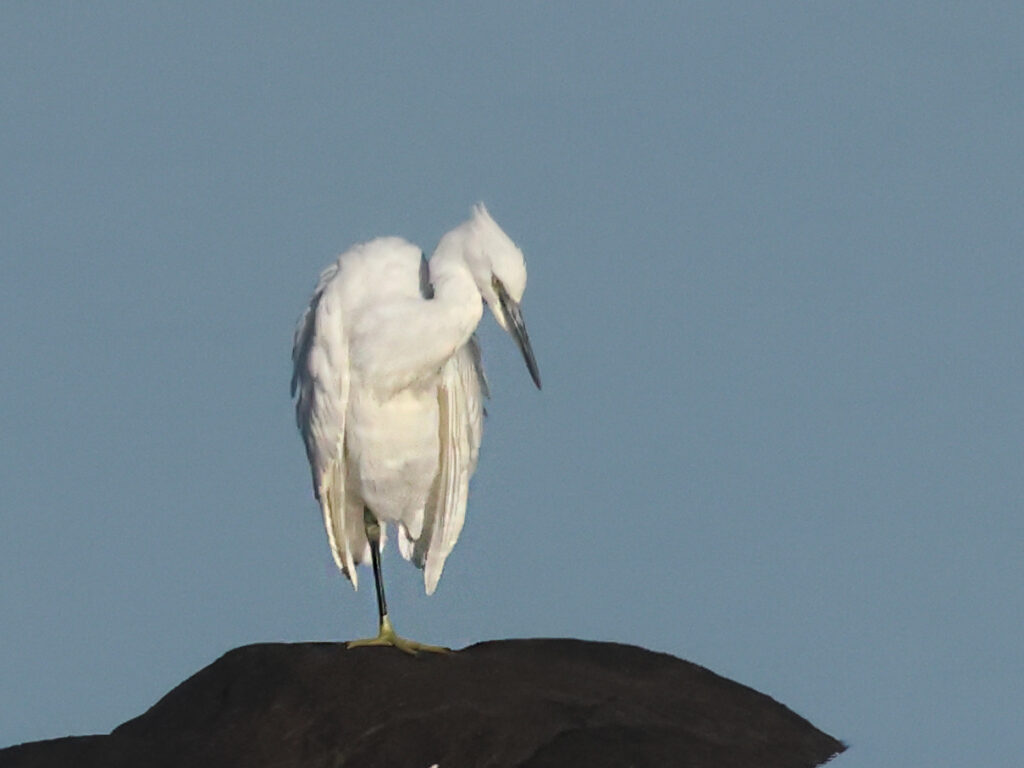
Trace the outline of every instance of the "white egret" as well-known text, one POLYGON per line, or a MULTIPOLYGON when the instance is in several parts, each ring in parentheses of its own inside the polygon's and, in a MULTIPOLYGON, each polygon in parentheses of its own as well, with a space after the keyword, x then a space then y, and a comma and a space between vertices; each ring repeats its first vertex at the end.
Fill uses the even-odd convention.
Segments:
POLYGON ((376 638, 353 641, 348 645, 394 645, 407 652, 447 650, 402 638, 395 633, 388 615, 379 559, 389 523, 396 527, 400 554, 424 570, 425 591, 431 595, 463 526, 470 477, 475 468, 482 434, 483 404, 487 386, 474 333, 486 302, 498 324, 515 338, 538 389, 541 381, 519 305, 527 283, 523 255, 481 204, 477 204, 469 220, 444 235, 428 263, 419 248, 398 237, 385 237, 352 247, 322 272, 309 304, 299 320, 294 337, 292 395, 296 397, 296 416, 311 467, 314 493, 320 505, 332 554, 339 569, 358 587, 356 565, 370 560, 374 572, 380 628, 376 638))

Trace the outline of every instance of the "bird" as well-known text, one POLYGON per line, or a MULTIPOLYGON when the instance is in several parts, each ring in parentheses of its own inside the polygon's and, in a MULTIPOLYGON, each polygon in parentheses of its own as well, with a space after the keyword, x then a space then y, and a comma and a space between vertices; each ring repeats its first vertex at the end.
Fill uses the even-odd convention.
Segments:
POLYGON ((321 273, 308 305, 298 320, 293 339, 291 393, 312 476, 313 492, 321 510, 333 561, 357 589, 357 565, 371 562, 378 607, 378 635, 348 642, 348 647, 390 645, 408 653, 449 651, 397 635, 387 610, 380 555, 389 525, 394 527, 401 556, 423 570, 425 592, 432 595, 464 524, 470 476, 475 472, 482 435, 484 398, 490 396, 476 333, 485 303, 499 326, 513 337, 538 390, 542 382, 521 309, 527 274, 523 253, 494 220, 482 202, 472 207, 470 218, 445 234, 428 260, 421 249, 400 237, 382 237, 350 247, 321 273))

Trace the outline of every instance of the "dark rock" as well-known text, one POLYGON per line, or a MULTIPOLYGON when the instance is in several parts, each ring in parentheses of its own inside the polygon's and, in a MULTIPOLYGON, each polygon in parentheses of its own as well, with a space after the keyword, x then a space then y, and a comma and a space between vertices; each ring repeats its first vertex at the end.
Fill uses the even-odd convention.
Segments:
POLYGON ((845 747, 766 695, 674 657, 624 645, 573 640, 534 640, 487 641, 450 655, 423 654, 414 658, 388 647, 347 650, 342 643, 254 644, 233 650, 176 687, 146 713, 119 726, 110 735, 65 738, 0 749, 0 768, 230 766, 289 768, 422 768, 513 767, 517 768, 643 766, 798 768, 820 765, 845 747))

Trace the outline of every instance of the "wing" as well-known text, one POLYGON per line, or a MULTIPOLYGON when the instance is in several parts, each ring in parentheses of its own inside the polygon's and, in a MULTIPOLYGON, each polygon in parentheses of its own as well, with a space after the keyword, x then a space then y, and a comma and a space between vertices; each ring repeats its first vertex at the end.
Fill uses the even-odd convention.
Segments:
POLYGON ((424 580, 427 595, 434 592, 447 557, 453 549, 464 523, 470 477, 475 469, 482 436, 483 416, 483 399, 489 393, 483 371, 479 346, 475 335, 450 358, 441 371, 441 382, 438 388, 440 451, 439 474, 425 510, 423 531, 413 550, 414 561, 424 569, 424 580))
POLYGON ((356 588, 357 580, 353 551, 362 553, 366 545, 361 513, 357 514, 346 506, 344 452, 345 420, 349 394, 349 344, 342 317, 341 292, 341 261, 326 268, 321 275, 309 305, 298 322, 292 349, 293 370, 291 393, 296 399, 296 420, 304 442, 311 469, 314 492, 321 508, 330 546, 335 562, 356 588))

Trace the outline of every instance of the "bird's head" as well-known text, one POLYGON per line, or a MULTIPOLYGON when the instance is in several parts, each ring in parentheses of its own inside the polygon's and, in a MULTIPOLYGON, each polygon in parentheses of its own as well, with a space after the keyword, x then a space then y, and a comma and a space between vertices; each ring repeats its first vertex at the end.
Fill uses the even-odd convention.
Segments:
POLYGON ((493 219, 483 204, 479 203, 474 206, 472 218, 468 222, 469 236, 465 253, 465 258, 482 297, 500 326, 516 339, 532 378, 539 389, 541 385, 539 370, 533 354, 520 307, 526 284, 527 276, 524 256, 521 251, 493 219))

